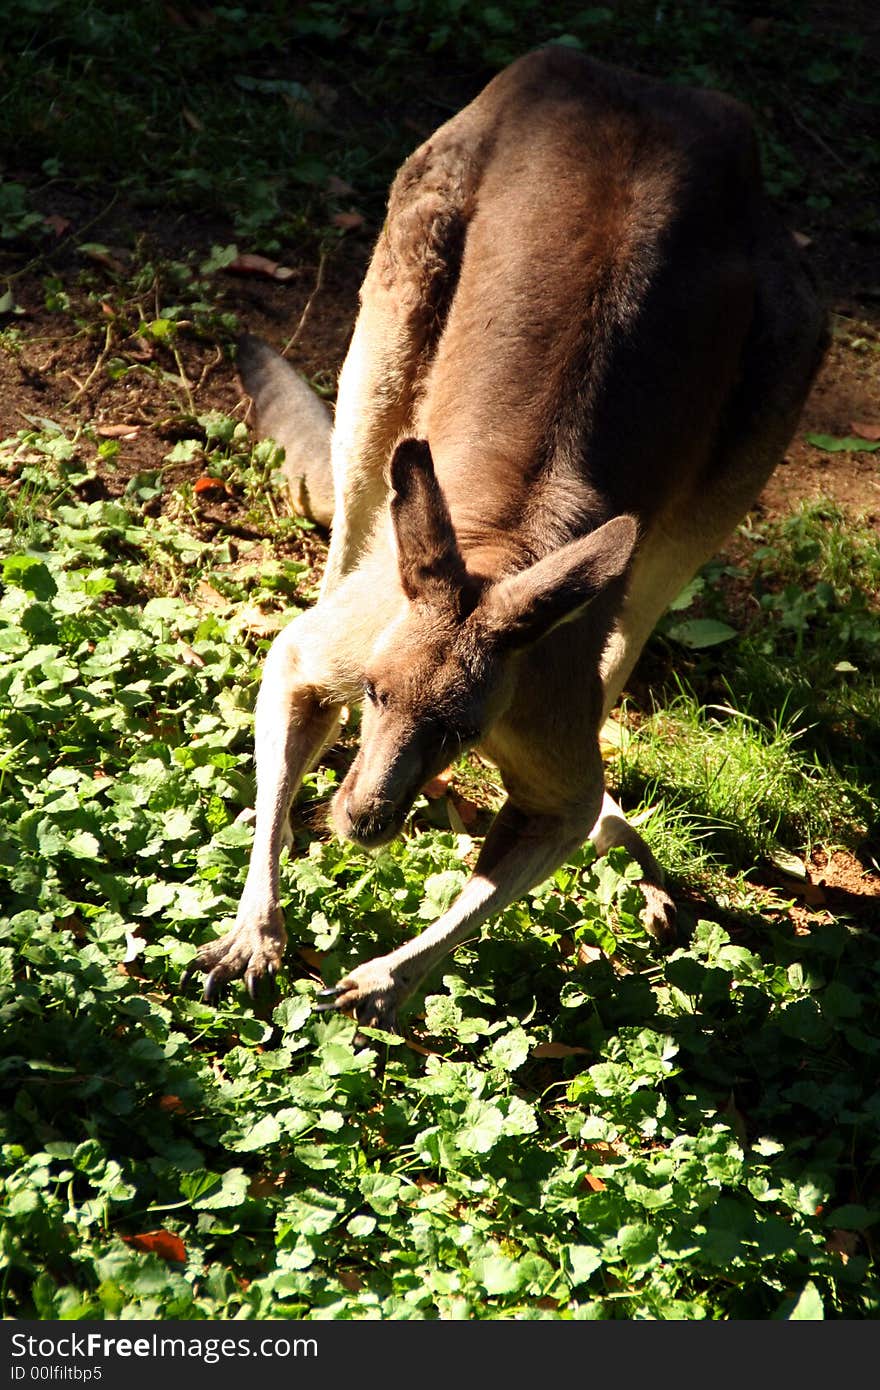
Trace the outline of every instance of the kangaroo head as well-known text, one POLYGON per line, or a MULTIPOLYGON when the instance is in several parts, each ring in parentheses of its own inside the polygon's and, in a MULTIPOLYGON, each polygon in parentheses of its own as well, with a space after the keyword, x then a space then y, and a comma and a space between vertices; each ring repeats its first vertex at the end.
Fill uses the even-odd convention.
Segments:
POLYGON ((391 515, 403 601, 397 615, 377 642, 366 663, 360 750, 333 801, 332 818, 339 834, 371 847, 396 836, 422 786, 468 747, 478 743, 513 698, 518 653, 561 623, 577 616, 613 580, 626 571, 636 542, 636 522, 629 516, 616 517, 589 535, 569 543, 521 571, 490 582, 468 573, 426 442, 405 439, 396 449, 391 462, 391 515))

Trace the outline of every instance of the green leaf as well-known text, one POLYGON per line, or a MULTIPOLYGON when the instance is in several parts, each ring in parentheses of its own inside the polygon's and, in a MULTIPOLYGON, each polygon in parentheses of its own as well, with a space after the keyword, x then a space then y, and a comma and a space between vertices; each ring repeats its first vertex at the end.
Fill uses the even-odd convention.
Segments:
POLYGON ((361 1239, 369 1237, 375 1229, 377 1224, 375 1217, 369 1216, 365 1214, 361 1214, 353 1217, 348 1223, 346 1228, 349 1235, 356 1239, 361 1239))
POLYGON ((231 1168, 222 1174, 219 1190, 210 1189, 203 1195, 192 1198, 193 1206, 201 1210, 219 1210, 238 1207, 246 1200, 250 1180, 242 1168, 231 1168))
POLYGON ((287 997, 273 1010, 273 1020, 282 1030, 285 1035, 292 1034, 299 1032, 308 1020, 312 1012, 312 1005, 309 998, 303 995, 287 997))
POLYGON ((397 1209, 402 1180, 394 1174, 372 1173, 362 1175, 359 1181, 359 1186, 365 1200, 380 1215, 393 1215, 397 1209))
POLYGON ((837 437, 819 433, 805 435, 807 442, 825 451, 832 452, 873 452, 880 449, 880 441, 870 441, 854 436, 837 437))
POLYGON ((839 1207, 831 1211, 825 1218, 826 1225, 834 1229, 856 1230, 860 1231, 865 1230, 877 1223, 880 1218, 880 1211, 855 1204, 847 1204, 839 1207))
POLYGON ((699 618, 675 624, 668 629, 668 637, 691 649, 702 649, 725 643, 738 636, 737 631, 727 623, 715 619, 699 618))
POLYGON ((19 554, 6 558, 3 562, 2 570, 3 582, 9 585, 16 585, 40 600, 47 600, 58 594, 57 585, 45 563, 33 556, 19 554))
POLYGON ((782 1305, 777 1317, 789 1320, 824 1320, 824 1304, 818 1289, 812 1280, 808 1280, 800 1294, 782 1305))
POLYGON ((277 1143, 281 1136, 281 1127, 274 1115, 266 1115, 256 1122, 244 1136, 230 1146, 237 1152, 247 1152, 256 1151, 270 1146, 277 1143))
POLYGON ((473 1261, 472 1270, 475 1279, 482 1284, 489 1296, 498 1296, 518 1292, 522 1285, 522 1275, 517 1261, 499 1253, 480 1257, 473 1261))
POLYGON ((566 1252, 571 1270, 571 1282, 575 1287, 587 1281, 594 1272, 602 1266, 603 1262, 600 1251, 592 1246, 577 1244, 568 1246, 566 1252))
POLYGON ((527 1059, 533 1041, 522 1028, 518 1027, 496 1039, 487 1050, 487 1059, 490 1065, 511 1072, 519 1068, 527 1059))

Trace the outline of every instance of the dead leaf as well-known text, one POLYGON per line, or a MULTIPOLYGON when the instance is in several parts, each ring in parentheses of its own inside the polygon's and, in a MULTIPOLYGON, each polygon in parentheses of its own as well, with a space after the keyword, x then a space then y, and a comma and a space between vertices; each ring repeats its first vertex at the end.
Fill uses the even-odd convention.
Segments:
POLYGON ((354 191, 353 187, 343 179, 335 175, 329 175, 325 183, 325 191, 332 196, 348 197, 352 195, 354 191))
POLYGON ((363 1281, 359 1275, 355 1272, 350 1270, 337 1270, 336 1275, 339 1281, 346 1290, 355 1294, 363 1288, 363 1281))
POLYGON ((229 607, 229 601, 213 586, 205 580, 200 580, 196 588, 196 595, 203 607, 211 609, 225 609, 229 607))
POLYGON ((276 613, 268 614, 251 605, 245 605, 238 610, 230 625, 231 634, 240 634, 246 632, 251 635, 260 638, 270 638, 277 634, 283 624, 282 615, 276 613))
POLYGON ((167 1113, 185 1113, 186 1107, 179 1096, 170 1093, 160 1097, 158 1104, 159 1109, 167 1113))
POLYGON ((562 1058, 577 1055, 587 1055, 587 1049, 580 1046, 569 1045, 559 1042, 547 1042, 537 1044, 530 1052, 530 1056, 535 1059, 544 1058, 562 1058))
POLYGON ((736 1105, 733 1092, 731 1092, 723 1106, 718 1108, 718 1115, 727 1120, 733 1130, 736 1137, 742 1147, 746 1148, 748 1144, 748 1132, 745 1118, 736 1105))
POLYGON ((852 422, 849 426, 850 431, 858 437, 872 442, 880 440, 880 424, 867 423, 863 422, 852 422))
POLYGON ((409 1050, 413 1051, 422 1056, 428 1058, 441 1056, 442 1054, 427 1048, 417 1043, 408 1037, 405 1041, 405 1045, 409 1050))
POLYGON ((319 971, 326 954, 309 947, 302 946, 297 948, 297 953, 303 961, 313 969, 319 971))
POLYGON ((185 1263, 187 1258, 185 1245, 178 1235, 161 1229, 130 1236, 122 1236, 123 1241, 136 1249, 155 1254, 160 1258, 172 1263, 185 1263))
POLYGON ((586 1174, 582 1180, 582 1185, 590 1189, 591 1191, 598 1192, 606 1190, 606 1184, 599 1178, 591 1174, 586 1174))
POLYGON ((44 223, 48 227, 59 237, 63 235, 69 230, 72 225, 72 220, 57 214, 49 214, 44 217, 44 223))
POLYGON ((607 1159, 612 1160, 618 1157, 624 1152, 624 1148, 619 1141, 610 1142, 598 1140, 594 1140, 581 1146, 584 1152, 592 1153, 600 1155, 607 1159))
POLYGON ((248 1194, 255 1198, 264 1198, 277 1195, 279 1188, 283 1183, 287 1176, 286 1172, 277 1174, 259 1174, 254 1176, 248 1186, 248 1194))
POLYGON ((806 249, 813 244, 813 239, 809 236, 796 230, 792 230, 791 235, 796 245, 801 249, 806 249))
POLYGON ((336 213, 331 219, 333 225, 345 231, 352 230, 356 230, 363 227, 365 223, 365 219, 361 214, 354 211, 336 213))
POLYGON ((103 437, 130 440, 136 438, 141 427, 136 424, 112 423, 98 424, 95 428, 97 434, 103 437))
POLYGON ((122 275, 126 273, 125 259, 128 257, 126 252, 114 251, 107 247, 96 243, 82 243, 76 248, 79 254, 117 275, 122 275))
POLYGON ((288 280, 297 273, 294 269, 282 265, 261 255, 253 253, 244 253, 239 255, 223 268, 227 273, 242 275, 252 275, 281 280, 288 280))
POLYGON ((219 491, 225 493, 227 492, 226 484, 222 479, 208 475, 202 475, 193 483, 193 489, 196 494, 201 494, 219 491))
POLYGON ((321 110, 329 114, 338 101, 339 93, 337 89, 325 83, 316 80, 309 83, 307 89, 310 96, 321 110))
POLYGON ((453 767, 449 767, 425 784, 422 790, 424 795, 430 800, 437 800, 445 795, 451 782, 453 774, 453 767))
POLYGON ((808 907, 819 907, 824 906, 827 900, 827 895, 822 884, 807 881, 803 883, 795 882, 786 886, 786 891, 802 899, 808 907))
POLYGON ((857 1232, 835 1228, 830 1234, 825 1247, 830 1253, 838 1254, 844 1264, 859 1251, 859 1237, 857 1232))
POLYGON ((577 954, 577 959, 580 964, 585 965, 590 964, 602 959, 604 954, 601 948, 582 942, 578 945, 577 954))
POLYGON ((139 336, 133 336, 125 346, 126 355, 130 360, 144 362, 148 362, 154 360, 156 353, 155 344, 150 343, 145 339, 139 336))
POLYGON ((468 798, 457 793, 451 793, 449 798, 450 808, 454 808, 457 812, 464 830, 472 828, 478 820, 480 807, 468 798))
POLYGON ((204 124, 188 107, 181 107, 182 118, 191 129, 196 132, 201 132, 205 129, 204 124))
POLYGON ((186 665, 197 668, 203 668, 206 664, 204 659, 191 646, 180 640, 179 647, 181 661, 186 665))

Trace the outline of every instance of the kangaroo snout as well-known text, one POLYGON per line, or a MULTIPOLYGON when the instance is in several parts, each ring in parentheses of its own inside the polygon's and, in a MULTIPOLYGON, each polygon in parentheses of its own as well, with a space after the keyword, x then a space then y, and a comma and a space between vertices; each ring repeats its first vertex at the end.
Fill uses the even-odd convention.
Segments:
POLYGON ((393 802, 383 798, 371 797, 361 800, 354 794, 346 792, 344 785, 334 799, 331 815, 337 833, 343 838, 351 840, 367 848, 376 847, 393 839, 400 829, 404 815, 393 802))

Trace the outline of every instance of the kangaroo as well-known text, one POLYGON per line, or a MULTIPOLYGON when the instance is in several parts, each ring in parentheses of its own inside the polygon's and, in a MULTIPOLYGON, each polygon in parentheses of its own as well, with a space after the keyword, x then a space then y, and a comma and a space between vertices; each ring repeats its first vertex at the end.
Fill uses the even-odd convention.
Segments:
MULTIPOLYGON (((302 777, 336 733, 341 706, 363 702, 360 748, 331 805, 337 834, 373 847, 397 835, 421 787, 465 748, 479 747, 499 768, 508 797, 489 828, 472 875, 451 907, 416 938, 360 966, 324 993, 320 1007, 349 1011, 363 1024, 395 1028, 399 1008, 446 952, 554 870, 588 837, 601 852, 622 843, 641 865, 645 930, 664 940, 674 929, 674 907, 654 857, 605 790, 597 736, 658 617, 743 516, 784 451, 826 344, 825 318, 793 242, 763 192, 748 110, 721 94, 668 86, 551 46, 514 62, 405 161, 391 188, 387 216, 362 287, 360 309, 340 378, 333 433, 311 413, 306 493, 326 494, 324 448, 332 460, 333 524, 319 601, 282 631, 268 652, 256 710, 257 828, 235 929, 197 954, 207 1000, 237 976, 251 988, 278 969, 285 943, 277 869, 290 807, 302 777)), ((252 343, 247 351, 256 392, 280 379, 252 343)), ((299 387, 290 389, 290 418, 274 400, 274 417, 294 439, 299 387)))

